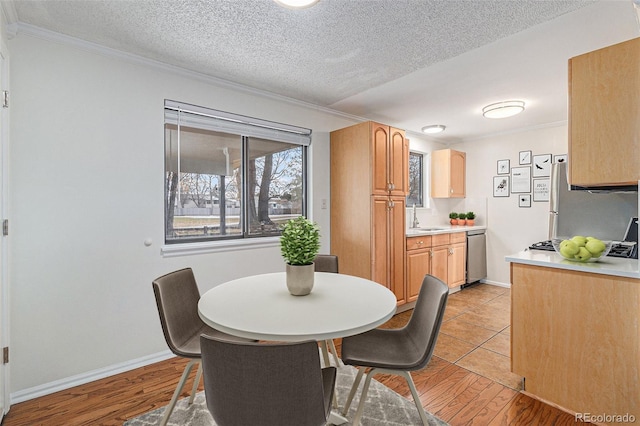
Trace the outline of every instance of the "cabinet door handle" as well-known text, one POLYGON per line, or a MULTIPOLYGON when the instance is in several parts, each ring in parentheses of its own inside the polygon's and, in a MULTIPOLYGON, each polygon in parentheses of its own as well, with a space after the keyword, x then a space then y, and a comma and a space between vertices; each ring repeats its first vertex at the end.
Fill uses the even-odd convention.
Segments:
POLYGON ((430 257, 433 257, 434 255, 433 251, 429 251, 430 257))
POLYGON ((451 248, 449 248, 449 255, 453 255, 453 249, 451 248))
POLYGON ((452 187, 450 190, 450 193, 454 193, 454 189, 452 187))
POLYGON ((418 241, 417 244, 419 245, 421 245, 425 242, 421 241, 418 241))

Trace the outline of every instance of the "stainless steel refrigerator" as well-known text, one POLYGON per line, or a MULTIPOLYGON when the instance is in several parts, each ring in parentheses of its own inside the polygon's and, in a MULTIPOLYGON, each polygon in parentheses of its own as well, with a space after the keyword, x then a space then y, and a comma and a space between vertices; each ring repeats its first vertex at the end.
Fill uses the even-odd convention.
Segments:
POLYGON ((618 241, 623 241, 630 218, 638 216, 638 192, 592 192, 581 190, 569 190, 566 163, 552 164, 550 182, 550 198, 549 239, 558 236, 569 237, 577 235, 592 236, 597 238, 618 241))

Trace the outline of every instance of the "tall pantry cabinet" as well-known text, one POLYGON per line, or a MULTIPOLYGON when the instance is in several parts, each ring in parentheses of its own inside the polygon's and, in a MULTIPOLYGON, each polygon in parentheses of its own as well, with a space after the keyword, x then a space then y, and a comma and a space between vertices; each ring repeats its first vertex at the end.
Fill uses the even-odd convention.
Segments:
POLYGON ((331 132, 330 162, 331 178, 331 253, 339 257, 340 272, 376 281, 394 292, 399 304, 406 303, 404 255, 406 226, 406 198, 408 191, 408 169, 409 147, 404 131, 374 122, 366 122, 331 132))

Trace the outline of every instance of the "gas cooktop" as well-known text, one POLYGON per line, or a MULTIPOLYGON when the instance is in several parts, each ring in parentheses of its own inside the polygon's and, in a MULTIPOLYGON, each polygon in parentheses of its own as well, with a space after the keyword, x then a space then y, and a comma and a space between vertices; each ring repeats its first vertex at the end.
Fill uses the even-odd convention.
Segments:
MULTIPOLYGON (((624 241, 622 242, 613 242, 612 248, 607 256, 612 257, 627 258, 638 259, 638 255, 637 244, 634 242, 630 242, 624 241)), ((528 248, 531 249, 549 251, 554 251, 554 249, 551 240, 545 240, 547 241, 538 242, 533 244, 528 248)))

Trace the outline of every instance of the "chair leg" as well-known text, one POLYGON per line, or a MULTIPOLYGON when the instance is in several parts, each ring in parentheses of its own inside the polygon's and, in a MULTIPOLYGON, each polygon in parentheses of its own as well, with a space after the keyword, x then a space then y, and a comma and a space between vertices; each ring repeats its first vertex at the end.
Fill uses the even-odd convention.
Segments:
POLYGON ((323 340, 318 343, 320 343, 321 351, 323 358, 324 365, 325 367, 329 367, 331 365, 330 362, 328 353, 328 349, 327 340, 323 340))
POLYGON ((164 415, 161 421, 160 426, 165 426, 173 410, 184 385, 194 365, 201 360, 196 359, 194 360, 192 359, 185 368, 185 369, 176 389, 169 404, 165 410, 164 415))
POLYGON ((342 412, 342 416, 346 416, 350 407, 351 403, 356 392, 359 384, 362 378, 364 372, 366 368, 364 367, 357 367, 358 371, 355 379, 349 394, 342 412))
POLYGON ((368 391, 369 386, 372 378, 378 369, 373 368, 369 370, 366 376, 358 407, 352 422, 352 426, 359 426, 361 417, 363 412, 365 402, 368 391))
POLYGON ((428 422, 426 414, 420 400, 416 389, 410 373, 407 371, 398 371, 397 373, 405 378, 408 384, 415 404, 424 426, 428 426, 428 422))
POLYGON ((332 354, 333 352, 333 357, 336 364, 336 367, 340 367, 341 363, 341 362, 338 356, 334 341, 331 339, 332 340, 328 340, 330 347, 332 354))
POLYGON ((196 376, 193 383, 191 394, 189 401, 189 405, 193 404, 195 396, 196 396, 197 390, 201 380, 202 374, 202 365, 201 361, 197 361, 198 363, 198 368, 196 376))

